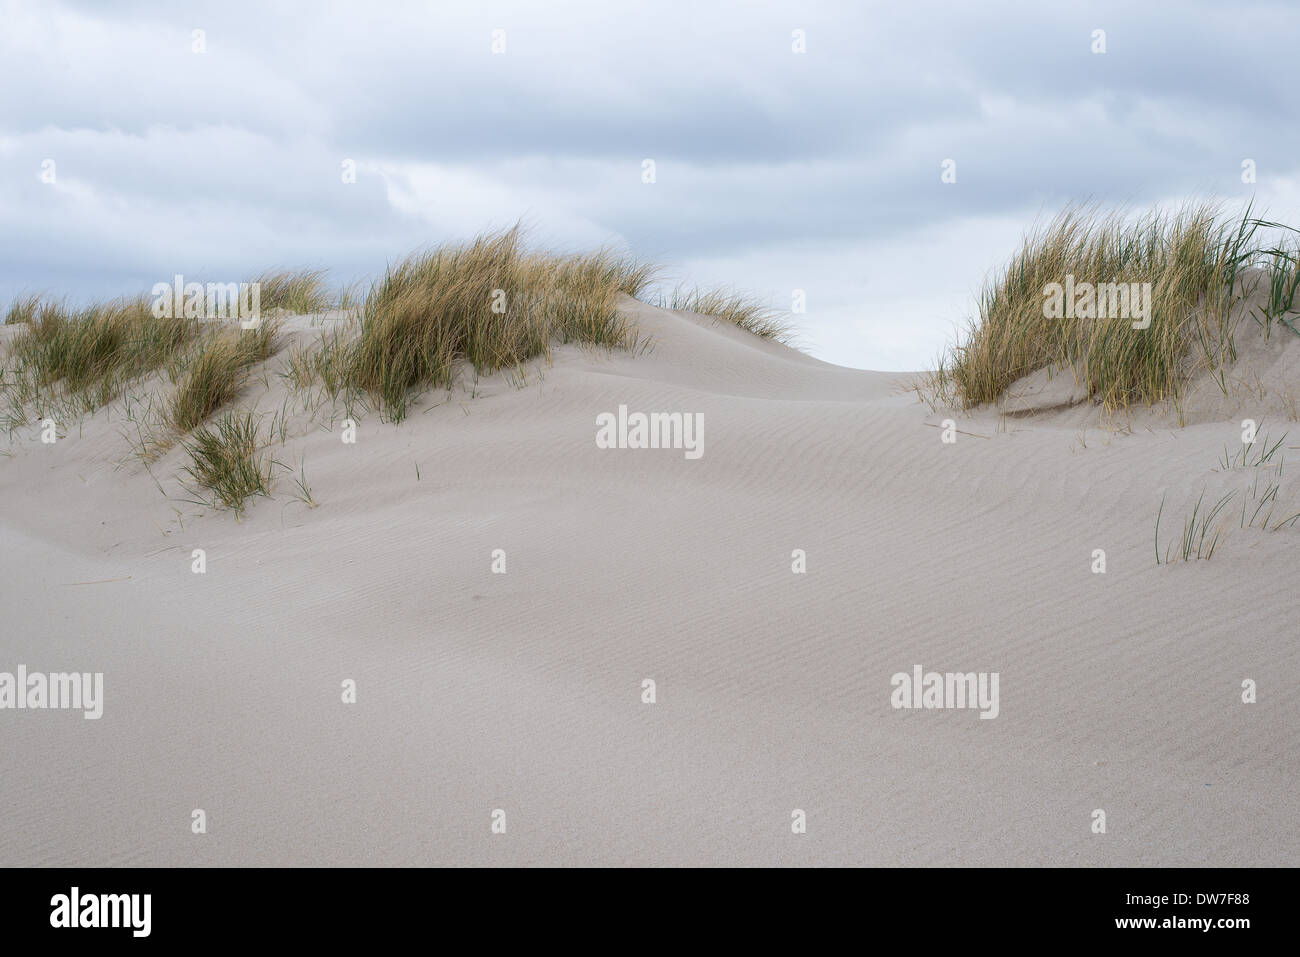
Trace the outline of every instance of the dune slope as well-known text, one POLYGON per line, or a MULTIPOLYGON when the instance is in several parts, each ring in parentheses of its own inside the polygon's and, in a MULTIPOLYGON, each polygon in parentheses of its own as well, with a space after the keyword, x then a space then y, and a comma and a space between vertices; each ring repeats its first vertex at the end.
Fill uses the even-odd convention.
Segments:
MULTIPOLYGON (((1293 865, 1300 862, 1295 527, 1266 532, 1235 525, 1212 560, 1156 565, 1152 526, 1163 495, 1170 537, 1199 492, 1243 485, 1218 459, 1241 442, 1236 418, 1178 426, 1152 412, 1104 429, 1077 408, 1039 416, 933 413, 904 388, 908 377, 836 368, 728 326, 623 300, 653 347, 639 355, 563 348, 521 382, 501 374, 426 397, 400 426, 360 417, 355 445, 342 442, 340 416, 301 426, 274 454, 305 473, 320 507, 309 509, 281 487, 237 518, 183 501, 177 448, 146 469, 127 451, 120 412, 102 411, 46 446, 35 427, 15 431, 0 461, 0 577, 5 593, 0 670, 103 671, 104 718, 87 722, 78 712, 1 711, 0 864, 448 864, 1293 865), (891 676, 914 669, 1000 674, 1000 713, 892 708, 891 676), (597 414, 630 411, 703 413, 705 450, 597 448, 597 414), (191 811, 206 811, 208 833, 191 834, 191 811), (1241 703, 1244 679, 1258 682, 1258 703, 1241 703), (793 810, 807 812, 807 834, 791 833, 793 810), (791 573, 793 550, 806 552, 807 573, 791 573), (1106 834, 1091 832, 1094 809, 1106 811, 1106 834), (356 704, 340 701, 344 680, 356 681, 356 704), (505 811, 506 834, 492 833, 493 810, 505 811), (192 573, 193 550, 205 551, 206 573, 192 573), (642 703, 643 680, 655 681, 656 703, 642 703), (942 442, 946 417, 955 418, 956 442, 942 442), (492 572, 495 549, 505 551, 506 574, 492 572), (1105 550, 1106 572, 1094 574, 1094 549, 1105 550)), ((282 351, 248 397, 269 414, 283 404, 282 351)), ((1294 363, 1300 339, 1269 344, 1271 362, 1294 363)), ((1297 424, 1270 418, 1271 433, 1300 448, 1297 424)))

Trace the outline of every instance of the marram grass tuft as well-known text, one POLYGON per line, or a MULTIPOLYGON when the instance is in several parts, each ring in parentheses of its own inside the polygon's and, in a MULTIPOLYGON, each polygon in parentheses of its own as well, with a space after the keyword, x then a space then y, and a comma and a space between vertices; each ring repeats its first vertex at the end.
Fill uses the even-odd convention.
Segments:
MULTIPOLYGON (((1157 210, 1137 218, 1102 213, 1091 207, 1069 207, 1044 227, 1028 234, 1008 265, 985 285, 978 304, 978 315, 959 342, 943 355, 929 381, 930 390, 946 403, 966 408, 996 401, 1017 379, 1046 366, 1077 369, 1089 395, 1110 410, 1181 397, 1182 383, 1201 370, 1218 372, 1235 359, 1233 306, 1238 298, 1241 270, 1268 260, 1268 252, 1255 242, 1256 230, 1274 225, 1250 218, 1249 208, 1241 220, 1227 219, 1212 205, 1189 205, 1171 213, 1157 210), (1045 306, 1049 284, 1137 285, 1150 290, 1149 316, 1135 323, 1130 315, 1098 317, 1049 316, 1045 306)), ((1292 263, 1275 255, 1280 271, 1292 263)), ((1280 299, 1286 284, 1283 276, 1277 280, 1280 299)))

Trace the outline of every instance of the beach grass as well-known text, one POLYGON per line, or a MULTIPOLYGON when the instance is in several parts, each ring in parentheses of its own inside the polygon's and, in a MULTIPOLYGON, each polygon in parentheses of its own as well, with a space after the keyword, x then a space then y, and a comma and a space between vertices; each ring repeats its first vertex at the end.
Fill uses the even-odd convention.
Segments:
POLYGON ((260 308, 267 311, 280 310, 296 314, 308 314, 324 312, 333 308, 342 301, 346 302, 346 290, 342 296, 331 291, 327 282, 328 272, 323 269, 304 269, 300 270, 265 270, 251 281, 259 286, 260 308))
POLYGON ((176 388, 168 402, 168 423, 179 432, 189 432, 237 396, 247 380, 251 368, 271 356, 277 344, 278 326, 276 320, 264 319, 251 329, 223 327, 208 331, 184 360, 173 363, 170 373, 176 388))
POLYGON ((792 341, 795 330, 787 314, 770 307, 757 297, 726 288, 704 289, 697 287, 678 286, 660 304, 666 308, 687 311, 709 316, 734 325, 756 335, 786 344, 792 341))
POLYGON ((11 405, 53 400, 71 405, 75 412, 89 412, 117 398, 128 384, 161 368, 198 336, 198 324, 190 319, 154 316, 148 296, 138 296, 109 301, 74 311, 57 300, 25 298, 10 309, 11 317, 17 307, 23 327, 9 344, 6 360, 10 372, 5 381, 11 405))
MULTIPOLYGON (((519 370, 532 359, 548 358, 554 344, 574 343, 613 349, 635 349, 640 338, 634 324, 617 310, 619 295, 651 300, 658 267, 609 249, 569 254, 525 248, 523 227, 517 225, 461 243, 445 243, 406 256, 364 291, 355 285, 331 293, 325 269, 267 270, 255 277, 264 313, 316 314, 337 308, 349 314, 329 326, 314 346, 296 348, 289 357, 285 376, 297 391, 322 386, 329 396, 379 407, 391 421, 402 421, 414 399, 428 389, 452 386, 463 363, 479 374, 519 370)), ((181 317, 156 318, 145 295, 73 310, 47 297, 27 294, 13 301, 5 321, 25 327, 11 340, 0 388, 16 422, 30 402, 55 393, 74 400, 74 412, 90 412, 118 397, 127 383, 165 368, 176 388, 167 403, 166 423, 180 433, 192 431, 238 395, 251 368, 275 351, 277 326, 266 320, 252 332, 181 317)), ((787 342, 792 331, 780 312, 734 290, 677 287, 663 305, 713 316, 762 337, 787 342)))
POLYGON ((535 358, 548 356, 553 343, 578 343, 614 348, 631 348, 637 340, 636 330, 617 310, 617 295, 643 293, 653 278, 653 267, 604 250, 578 255, 525 250, 519 225, 460 244, 445 244, 413 254, 393 266, 369 289, 352 334, 326 333, 317 352, 293 357, 291 373, 296 383, 323 380, 331 392, 348 391, 370 397, 393 422, 405 418, 410 402, 426 389, 451 386, 461 362, 468 362, 479 374, 513 368, 535 358))
POLYGON ((4 324, 30 324, 35 320, 40 310, 44 297, 38 293, 28 293, 16 297, 11 303, 5 315, 4 324))
POLYGON ((1214 204, 1193 204, 1171 211, 1156 210, 1134 218, 1092 207, 1070 206, 1044 226, 1028 233, 1011 261, 988 280, 979 297, 977 313, 957 342, 941 356, 928 382, 931 391, 947 404, 964 409, 996 401, 1013 382, 1043 367, 1075 369, 1090 396, 1109 410, 1180 397, 1183 384, 1196 373, 1209 370, 1226 391, 1223 369, 1237 358, 1232 334, 1239 317, 1231 309, 1243 293, 1239 285, 1242 270, 1252 266, 1271 267, 1272 287, 1263 322, 1285 321, 1297 287, 1295 251, 1283 245, 1263 246, 1257 237, 1283 227, 1251 217, 1249 207, 1240 219, 1224 216, 1214 204), (1068 283, 1150 285, 1150 310, 1146 325, 1127 316, 1083 317, 1050 315, 1045 303, 1050 285, 1068 283))
POLYGON ((259 446, 256 420, 250 411, 232 411, 221 414, 211 425, 199 428, 184 446, 190 462, 184 469, 198 488, 212 496, 210 504, 242 512, 249 500, 255 496, 270 496, 272 464, 266 459, 259 446))

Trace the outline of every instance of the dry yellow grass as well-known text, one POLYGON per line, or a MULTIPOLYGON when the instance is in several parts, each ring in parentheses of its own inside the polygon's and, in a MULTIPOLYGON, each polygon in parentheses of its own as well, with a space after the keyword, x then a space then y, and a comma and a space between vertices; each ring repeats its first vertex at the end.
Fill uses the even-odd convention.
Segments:
POLYGON ((1089 394, 1110 409, 1177 398, 1186 377, 1206 369, 1219 371, 1235 358, 1231 312, 1239 272, 1266 254, 1253 243, 1259 220, 1226 220, 1213 205, 1191 205, 1171 213, 1156 211, 1136 219, 1071 206, 1043 228, 1029 234, 1009 264, 984 287, 977 315, 958 344, 941 358, 928 386, 941 401, 966 408, 994 401, 1018 378, 1046 366, 1079 368, 1089 394), (1068 279, 1077 284, 1150 284, 1150 322, 1143 327, 1129 318, 1049 316, 1044 308, 1048 284, 1065 284, 1068 279))
POLYGON ((315 356, 295 359, 295 372, 303 377, 317 376, 375 399, 393 421, 405 417, 409 401, 423 389, 451 385, 459 362, 466 361, 481 373, 511 367, 548 354, 552 342, 576 342, 611 347, 631 347, 637 335, 616 309, 618 294, 640 294, 651 280, 652 268, 603 251, 578 256, 524 251, 519 226, 463 244, 448 244, 405 258, 373 286, 363 305, 355 338, 343 342, 337 335, 315 356))
POLYGON ((306 269, 302 270, 266 270, 251 281, 259 285, 260 308, 269 311, 278 309, 297 314, 306 314, 323 312, 333 308, 341 299, 329 291, 325 269, 306 269))
POLYGON ((23 326, 8 348, 3 389, 11 410, 10 419, 21 419, 24 408, 35 403, 47 408, 57 405, 74 413, 89 412, 117 398, 128 383, 159 369, 196 337, 199 325, 192 320, 154 317, 149 297, 139 296, 93 305, 81 310, 70 310, 58 301, 25 298, 16 305, 23 326))
POLYGON ((186 361, 175 363, 171 371, 176 387, 168 406, 168 422, 180 432, 187 432, 197 427, 214 412, 235 398, 246 381, 251 367, 269 357, 276 347, 278 326, 273 320, 264 320, 254 329, 221 328, 206 334, 186 361))
POLYGON ((730 289, 711 289, 689 288, 678 286, 662 304, 669 309, 689 311, 710 316, 735 325, 758 336, 789 344, 795 335, 787 314, 771 308, 755 297, 730 289))

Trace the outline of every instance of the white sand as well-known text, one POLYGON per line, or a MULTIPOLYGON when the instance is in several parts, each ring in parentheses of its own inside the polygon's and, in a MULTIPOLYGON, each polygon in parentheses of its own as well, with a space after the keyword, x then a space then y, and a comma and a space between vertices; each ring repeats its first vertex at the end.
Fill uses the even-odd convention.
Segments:
MULTIPOLYGON (((1262 400, 1198 398, 1186 425, 1146 411, 1122 431, 1102 429, 1087 403, 1036 417, 958 416, 956 444, 941 443, 942 419, 899 388, 907 377, 841 369, 709 321, 626 302, 656 347, 639 357, 563 349, 522 388, 495 375, 469 394, 429 394, 400 427, 363 417, 355 446, 320 426, 273 453, 305 469, 320 508, 296 503, 287 476, 241 520, 180 501, 178 449, 152 466, 170 501, 128 451, 121 409, 100 413, 49 447, 34 428, 17 431, 0 462, 0 670, 103 671, 104 718, 87 722, 76 712, 0 711, 0 864, 838 864, 1293 865, 1300 863, 1298 531, 1232 530, 1213 560, 1157 567, 1151 534, 1163 493, 1168 541, 1197 494, 1246 483, 1216 470, 1225 445, 1239 449, 1241 410, 1264 409, 1262 431, 1293 431, 1283 495, 1300 499, 1300 432, 1275 385, 1262 400), (920 664, 927 670, 1000 673, 1000 713, 892 709, 890 677, 920 664), (595 415, 628 409, 704 413, 706 454, 596 448, 595 415), (208 834, 190 833, 192 809, 207 811, 208 834), (1245 678, 1259 682, 1258 704, 1240 703, 1245 678), (207 550, 207 574, 190 573, 193 548, 207 550), (340 702, 340 681, 357 681, 357 704, 340 702), (491 551, 506 550, 507 575, 491 574, 491 551), (642 679, 657 681, 657 704, 641 703, 642 679), (791 574, 794 548, 807 550, 807 574, 791 574), (807 834, 790 833, 794 808, 807 811, 807 834), (495 808, 506 810, 507 833, 490 833, 495 808), (1107 573, 1091 573, 1093 549, 1105 549, 1107 573), (1107 812, 1107 834, 1089 830, 1096 808, 1107 812)), ((1239 371, 1299 383, 1300 340, 1283 330, 1244 349, 1239 371)), ((275 375, 249 392, 263 410, 278 410, 285 394, 275 375)))

